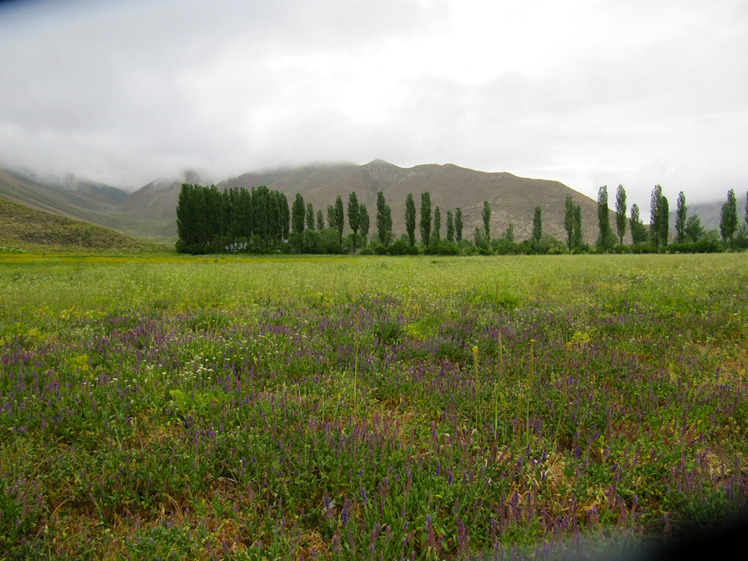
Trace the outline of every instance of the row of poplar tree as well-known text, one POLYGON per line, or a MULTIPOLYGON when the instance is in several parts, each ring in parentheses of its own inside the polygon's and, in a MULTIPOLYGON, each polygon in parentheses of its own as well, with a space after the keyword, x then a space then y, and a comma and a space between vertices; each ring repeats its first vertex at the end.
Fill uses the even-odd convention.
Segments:
MULTIPOLYGON (((661 185, 657 185, 653 188, 650 203, 650 221, 648 230, 644 225, 637 205, 633 203, 628 220, 626 214, 626 191, 620 184, 616 192, 616 233, 610 225, 607 186, 600 187, 598 194, 598 222, 599 232, 596 247, 604 251, 612 250, 617 244, 622 247, 628 224, 630 228, 631 238, 634 245, 642 246, 646 244, 650 250, 658 251, 668 246, 670 239, 669 224, 670 220, 669 201, 663 194, 661 185)), ((682 251, 715 251, 723 248, 734 249, 748 247, 748 192, 746 196, 744 224, 740 224, 738 217, 738 204, 734 189, 727 192, 727 199, 721 208, 719 233, 722 245, 717 244, 720 240, 705 231, 698 215, 688 216, 688 208, 683 190, 678 195, 675 216, 675 232, 674 243, 677 247, 671 249, 682 251)), ((565 226, 569 251, 582 244, 575 233, 576 229, 575 225, 580 219, 579 207, 575 207, 570 196, 566 198, 565 226)))
MULTIPOLYGON (((250 189, 235 187, 220 192, 214 185, 209 187, 184 183, 181 189, 176 210, 178 240, 175 247, 180 253, 262 252, 283 246, 301 253, 326 253, 339 252, 345 250, 343 234, 347 213, 348 225, 352 233, 345 243, 354 251, 368 244, 370 217, 366 204, 359 203, 356 192, 350 192, 346 210, 341 196, 337 196, 334 204, 328 205, 326 218, 322 210, 314 211, 312 203, 306 203, 301 195, 297 194, 290 208, 285 194, 261 186, 250 189)), ((421 194, 420 220, 418 224, 423 248, 442 253, 458 253, 462 240, 463 223, 461 208, 446 211, 446 238, 441 237, 441 211, 437 206, 432 213, 430 193, 421 194)), ((416 224, 416 209, 413 195, 409 194, 406 200, 406 221, 407 239, 393 240, 391 207, 385 202, 384 193, 378 192, 377 197, 375 245, 390 248, 388 252, 419 253, 415 238, 416 224)), ((484 217, 485 231, 489 233, 490 209, 487 200, 484 204, 484 217)))
MULTIPOLYGON (((290 208, 285 194, 261 186, 250 189, 235 187, 220 192, 215 186, 182 184, 177 209, 177 251, 187 253, 262 252, 272 249, 305 253, 334 253, 366 247, 369 241, 370 217, 366 205, 359 202, 355 191, 349 194, 347 209, 340 195, 327 208, 326 216, 297 194, 290 208), (343 239, 346 217, 352 235, 343 239)), ((377 195, 375 235, 368 251, 395 254, 416 254, 421 252, 442 254, 473 253, 549 253, 591 251, 583 236, 581 206, 575 204, 571 196, 566 196, 564 225, 567 235, 565 244, 542 232, 542 207, 535 207, 530 239, 515 244, 512 224, 497 238, 491 239, 491 209, 488 201, 484 201, 481 214, 482 226, 476 226, 472 242, 463 239, 462 209, 446 210, 446 233, 442 238, 442 216, 440 207, 432 208, 429 191, 421 194, 419 217, 413 195, 407 194, 405 208, 405 234, 398 239, 393 237, 391 207, 386 203, 383 193, 377 195), (420 235, 420 244, 416 244, 416 229, 420 235)), ((599 252, 625 249, 624 238, 629 228, 633 247, 657 252, 667 246, 669 239, 669 203, 658 184, 652 191, 649 229, 644 226, 637 204, 633 204, 627 217, 626 190, 620 184, 616 192, 615 231, 611 228, 607 186, 599 188, 597 209, 599 233, 595 246, 599 252)), ((679 192, 675 221, 675 249, 682 251, 707 251, 716 249, 714 241, 709 239, 697 215, 688 216, 685 195, 679 192)), ((723 246, 731 248, 748 246, 748 195, 746 201, 745 225, 739 225, 736 194, 731 189, 722 210, 720 229, 723 246)))

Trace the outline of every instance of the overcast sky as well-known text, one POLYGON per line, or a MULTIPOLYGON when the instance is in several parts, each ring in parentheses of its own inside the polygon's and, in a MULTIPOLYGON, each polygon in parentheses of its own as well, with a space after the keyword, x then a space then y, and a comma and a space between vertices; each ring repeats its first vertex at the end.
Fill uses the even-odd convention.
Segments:
POLYGON ((177 176, 185 169, 195 169, 214 182, 247 171, 292 164, 345 161, 362 164, 378 157, 403 167, 426 163, 451 163, 484 171, 506 171, 522 176, 557 180, 596 199, 598 187, 606 183, 611 193, 622 182, 632 201, 647 209, 652 188, 658 182, 673 206, 680 189, 690 201, 724 199, 730 187, 743 194, 748 187, 748 2, 741 0, 374 0, 135 0, 42 0, 0 4, 0 164, 49 173, 66 173, 126 188, 137 188, 156 178, 177 176))

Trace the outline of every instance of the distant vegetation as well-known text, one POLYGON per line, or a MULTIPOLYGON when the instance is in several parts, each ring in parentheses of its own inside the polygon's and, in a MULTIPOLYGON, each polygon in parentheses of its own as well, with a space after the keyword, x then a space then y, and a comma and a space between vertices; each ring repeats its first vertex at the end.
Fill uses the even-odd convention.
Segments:
MULTIPOLYGON (((216 192, 250 193, 261 188, 285 197, 285 209, 295 202, 298 194, 306 206, 302 229, 292 227, 289 209, 283 212, 280 235, 253 231, 254 223, 232 216, 233 231, 226 230, 227 218, 213 222, 206 228, 210 240, 200 239, 180 243, 180 249, 192 252, 226 252, 225 240, 236 240, 230 251, 325 253, 354 252, 392 254, 412 253, 483 254, 580 252, 707 251, 744 248, 746 237, 742 197, 735 195, 724 213, 720 203, 685 205, 685 196, 677 198, 677 211, 660 189, 653 201, 663 203, 663 209, 674 211, 660 222, 660 237, 652 238, 651 217, 643 216, 636 204, 627 209, 625 191, 620 185, 614 196, 603 187, 596 202, 558 182, 517 177, 509 173, 487 173, 449 165, 420 165, 405 169, 379 160, 363 165, 346 164, 314 165, 245 174, 216 183, 216 192), (419 202, 431 205, 429 240, 424 242, 423 218, 417 208, 419 202), (612 199, 606 226, 603 218, 603 237, 600 228, 603 208, 607 208, 607 194, 612 199), (350 195, 355 195, 360 218, 351 214, 350 195), (570 224, 565 200, 570 197, 574 216, 570 224), (568 224, 576 225, 570 238, 568 224), (358 231, 351 226, 360 223, 358 231), (420 200, 427 193, 428 201, 420 200)), ((179 239, 176 213, 183 180, 158 180, 131 192, 70 177, 51 180, 0 170, 0 198, 22 205, 117 230, 137 239, 163 242, 171 246, 179 239)), ((196 174, 186 172, 184 180, 195 185, 202 183, 196 174)), ((258 220, 274 220, 269 216, 258 220)))
POLYGON ((406 197, 404 215, 405 233, 398 238, 393 235, 392 209, 387 203, 383 192, 378 192, 374 235, 369 239, 369 214, 365 204, 360 204, 355 191, 349 193, 347 222, 350 234, 344 237, 346 218, 342 196, 337 194, 334 204, 328 205, 326 223, 320 209, 315 223, 313 206, 298 192, 290 209, 285 195, 262 186, 248 190, 242 187, 220 190, 213 186, 182 184, 176 213, 179 238, 175 247, 179 253, 345 253, 404 255, 428 254, 455 255, 594 253, 707 253, 748 248, 748 194, 746 199, 744 220, 738 220, 738 205, 734 190, 730 190, 721 212, 720 233, 705 232, 697 215, 689 216, 684 193, 678 195, 674 239, 670 231, 669 203, 658 184, 652 192, 649 228, 644 226, 638 206, 634 203, 627 218, 626 190, 620 184, 616 192, 615 232, 611 225, 607 186, 600 187, 598 198, 598 237, 593 247, 584 241, 581 208, 569 194, 565 199, 564 214, 565 242, 543 232, 543 205, 534 206, 530 238, 516 243, 512 223, 496 238, 491 235, 491 205, 487 200, 482 203, 482 225, 476 226, 472 240, 463 237, 462 208, 446 209, 446 229, 442 229, 442 209, 438 206, 432 209, 431 193, 427 191, 420 193, 419 244, 416 239, 416 215, 415 200, 411 192, 406 197), (633 244, 623 244, 628 228, 633 244))

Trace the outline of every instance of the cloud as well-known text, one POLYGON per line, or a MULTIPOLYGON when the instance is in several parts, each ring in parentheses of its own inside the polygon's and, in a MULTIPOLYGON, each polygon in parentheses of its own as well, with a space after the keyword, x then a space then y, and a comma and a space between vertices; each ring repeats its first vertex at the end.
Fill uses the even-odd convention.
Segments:
POLYGON ((520 4, 490 3, 477 0, 385 0, 379 3, 345 0, 213 1, 93 2, 80 0, 61 9, 57 3, 39 2, 4 13, 0 23, 0 161, 52 172, 69 172, 131 188, 190 167, 205 170, 218 179, 253 169, 313 161, 367 161, 379 157, 400 165, 436 162, 559 180, 594 197, 600 184, 624 184, 645 207, 654 183, 688 186, 694 199, 748 180, 743 155, 748 148, 748 13, 738 0, 706 6, 695 0, 663 2, 582 0, 559 3, 542 0, 520 4))

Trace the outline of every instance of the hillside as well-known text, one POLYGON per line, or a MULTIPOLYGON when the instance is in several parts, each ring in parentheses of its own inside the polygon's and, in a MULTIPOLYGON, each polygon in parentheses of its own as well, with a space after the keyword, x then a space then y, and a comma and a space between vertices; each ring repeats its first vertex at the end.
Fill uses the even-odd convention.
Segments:
MULTIPOLYGON (((176 237, 175 214, 175 202, 169 215, 161 218, 152 216, 140 209, 130 212, 125 205, 132 193, 112 187, 83 181, 71 182, 48 182, 23 174, 0 170, 0 198, 17 203, 30 208, 106 227, 131 237, 143 240, 164 243, 172 243, 176 237)), ((145 201, 142 207, 147 210, 153 206, 145 201)))
MULTIPOLYGON (((724 201, 709 203, 687 203, 687 216, 699 215, 702 227, 707 231, 712 230, 719 231, 721 219, 721 211, 724 201)), ((673 207, 669 215, 671 228, 673 230, 676 218, 675 202, 670 202, 673 207)))
POLYGON ((32 209, 0 198, 0 247, 4 248, 53 251, 58 250, 128 250, 159 249, 154 244, 138 241, 106 228, 74 220, 58 215, 32 209))
POLYGON ((442 211, 444 229, 447 210, 461 207, 463 211, 465 237, 471 238, 475 227, 482 223, 481 216, 483 201, 488 200, 492 209, 491 224, 492 237, 499 236, 512 222, 517 240, 528 238, 531 233, 534 207, 540 205, 543 209, 543 231, 559 239, 566 238, 563 225, 565 196, 569 195, 582 207, 583 225, 586 241, 594 241, 597 235, 597 213, 596 202, 558 182, 518 177, 506 172, 496 173, 481 172, 452 165, 421 165, 410 168, 402 168, 380 160, 360 166, 351 164, 315 165, 262 173, 250 173, 218 183, 218 187, 243 186, 248 188, 262 184, 285 193, 290 201, 298 192, 317 209, 325 211, 339 193, 345 200, 350 192, 355 191, 360 201, 367 205, 372 221, 372 232, 376 207, 376 192, 382 191, 388 204, 392 207, 393 229, 398 234, 405 232, 404 219, 405 200, 408 193, 412 193, 419 209, 421 192, 429 191, 433 207, 439 206, 442 211))
MULTIPOLYGON (((419 208, 421 192, 431 193, 432 206, 441 208, 445 228, 446 211, 460 207, 463 211, 465 237, 472 238, 475 227, 481 225, 482 202, 487 199, 492 207, 491 230, 492 237, 500 236, 510 223, 514 225, 515 237, 518 241, 530 237, 534 206, 543 207, 543 230, 560 240, 565 239, 564 218, 565 199, 568 194, 582 207, 582 220, 585 242, 594 243, 597 237, 597 202, 556 181, 518 177, 506 172, 491 173, 472 170, 450 164, 440 165, 431 164, 402 168, 381 160, 375 160, 364 165, 347 163, 319 164, 246 173, 217 183, 218 188, 241 186, 249 189, 261 185, 284 192, 290 203, 298 192, 318 210, 324 211, 340 194, 346 201, 350 192, 355 191, 360 201, 368 206, 374 233, 377 191, 382 191, 392 209, 393 229, 398 235, 404 232, 404 208, 407 194, 412 193, 419 208)), ((103 185, 74 180, 66 180, 50 183, 16 173, 0 171, 0 197, 34 208, 110 228, 134 238, 172 244, 176 239, 176 207, 182 182, 208 184, 193 172, 186 172, 184 177, 154 181, 131 193, 103 185)), ((718 226, 719 207, 689 204, 689 214, 699 213, 706 229, 718 226)), ((611 224, 616 223, 611 211, 611 224)))

